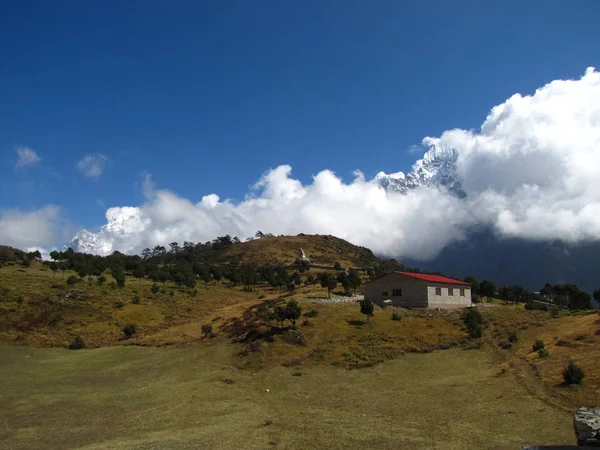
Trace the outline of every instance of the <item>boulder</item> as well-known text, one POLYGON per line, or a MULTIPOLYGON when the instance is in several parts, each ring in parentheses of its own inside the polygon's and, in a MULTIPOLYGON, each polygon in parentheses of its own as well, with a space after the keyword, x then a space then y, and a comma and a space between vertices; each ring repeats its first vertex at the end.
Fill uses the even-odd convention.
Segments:
POLYGON ((574 417, 574 428, 577 439, 579 445, 596 445, 600 444, 600 407, 583 407, 578 409, 574 417))

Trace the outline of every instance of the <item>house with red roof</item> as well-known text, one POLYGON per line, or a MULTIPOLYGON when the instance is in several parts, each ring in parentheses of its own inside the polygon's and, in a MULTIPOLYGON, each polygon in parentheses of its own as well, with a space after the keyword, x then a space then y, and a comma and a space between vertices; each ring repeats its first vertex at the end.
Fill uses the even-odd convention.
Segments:
POLYGON ((430 275, 418 273, 402 272, 393 272, 376 278, 365 285, 365 298, 380 306, 393 306, 407 308, 423 307, 428 308, 462 308, 472 306, 471 297, 471 285, 463 281, 436 275, 430 275))

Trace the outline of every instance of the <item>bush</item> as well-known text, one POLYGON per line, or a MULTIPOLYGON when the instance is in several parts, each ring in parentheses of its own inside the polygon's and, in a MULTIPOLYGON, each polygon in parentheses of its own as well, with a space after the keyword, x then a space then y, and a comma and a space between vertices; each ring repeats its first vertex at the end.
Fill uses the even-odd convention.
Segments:
POLYGON ((106 277, 103 275, 101 275, 97 277, 97 284, 100 285, 101 285, 106 282, 106 277))
POLYGON ((124 326, 122 330, 124 334, 127 339, 131 338, 136 332, 137 330, 137 326, 134 324, 128 324, 124 326))
POLYGON ((470 308, 463 314, 463 320, 468 332, 471 339, 480 338, 482 335, 482 318, 480 312, 475 308, 470 308))
POLYGON ((516 343, 518 340, 519 339, 517 334, 515 331, 511 331, 513 332, 510 332, 508 339, 510 343, 516 343))
POLYGON ((204 324, 206 325, 202 325, 201 330, 202 328, 202 332, 206 338, 207 337, 212 333, 213 328, 211 324, 204 324))
POLYGON ((543 349, 545 349, 545 344, 543 340, 536 340, 532 348, 532 351, 539 351, 543 349))
POLYGON ((558 318, 560 316, 560 312, 558 308, 553 308, 551 311, 551 317, 554 318, 558 318))
POLYGON ((74 339, 74 341, 69 345, 69 349, 72 350, 76 350, 85 348, 85 344, 82 338, 78 336, 74 339))
POLYGON ((580 384, 585 376, 584 371, 572 361, 570 361, 568 366, 564 369, 563 373, 564 385, 580 384))
POLYGON ((472 296, 472 302, 473 304, 477 304, 481 302, 480 297, 478 295, 474 294, 472 296))
POLYGON ((391 318, 392 320, 396 321, 400 321, 401 319, 401 317, 399 313, 397 312, 393 312, 391 318))
POLYGON ((79 282, 79 280, 77 276, 75 275, 70 275, 67 279, 67 284, 72 285, 73 285, 79 282))
POLYGON ((305 313, 304 312, 304 317, 314 318, 314 317, 318 316, 319 312, 313 309, 312 309, 305 313))
POLYGON ((159 292, 160 288, 158 284, 156 283, 154 283, 151 288, 151 292, 154 294, 157 294, 159 292))
POLYGON ((547 349, 546 348, 542 348, 538 350, 538 356, 541 358, 545 358, 549 356, 549 353, 547 349))
POLYGON ((134 295, 132 299, 132 303, 135 304, 140 304, 140 299, 138 295, 134 295))

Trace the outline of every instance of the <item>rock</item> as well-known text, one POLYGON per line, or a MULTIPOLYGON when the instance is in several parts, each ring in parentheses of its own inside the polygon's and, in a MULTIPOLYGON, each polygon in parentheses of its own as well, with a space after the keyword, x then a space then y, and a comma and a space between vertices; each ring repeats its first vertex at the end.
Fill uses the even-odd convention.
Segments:
POLYGON ((574 429, 579 444, 600 444, 600 407, 583 407, 578 409, 574 417, 574 429))
POLYGON ((285 334, 284 332, 283 338, 284 342, 291 344, 293 344, 305 346, 306 344, 306 340, 303 334, 300 332, 296 330, 288 330, 285 334))

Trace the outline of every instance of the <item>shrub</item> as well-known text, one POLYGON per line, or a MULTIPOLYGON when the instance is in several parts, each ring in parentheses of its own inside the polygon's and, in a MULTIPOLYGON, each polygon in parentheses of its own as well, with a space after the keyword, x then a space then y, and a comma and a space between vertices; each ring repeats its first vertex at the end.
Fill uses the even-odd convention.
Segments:
POLYGON ((539 351, 543 349, 545 349, 545 344, 543 340, 535 340, 537 341, 533 344, 532 351, 539 351))
POLYGON ((392 320, 396 321, 400 321, 401 319, 401 317, 399 313, 397 312, 393 312, 391 318, 392 320))
POLYGON ((312 326, 312 323, 307 319, 302 322, 302 326, 312 326))
POLYGON ((78 336, 77 336, 69 346, 69 349, 72 350, 76 350, 85 348, 85 344, 82 338, 78 336))
POLYGON ((470 308, 463 314, 463 320, 468 332, 471 339, 478 338, 482 337, 482 318, 480 312, 475 308, 470 308))
POLYGON ((154 294, 157 294, 159 292, 160 288, 158 284, 156 283, 154 283, 151 288, 151 292, 154 294))
POLYGON ((106 282, 106 277, 103 275, 101 275, 97 277, 97 284, 100 285, 101 285, 106 282))
POLYGON ((319 315, 318 310, 312 309, 305 313, 304 312, 304 316, 307 317, 313 318, 319 315))
POLYGON ((481 302, 480 298, 477 294, 473 294, 472 297, 472 303, 477 304, 481 302))
POLYGON ((122 309, 125 305, 122 301, 119 300, 114 303, 114 306, 118 309, 122 309))
POLYGON ((556 343, 557 346, 570 346, 570 344, 567 340, 561 339, 559 339, 556 343))
POLYGON ((202 325, 201 330, 202 328, 202 332, 206 338, 207 337, 212 333, 213 328, 211 324, 204 324, 206 325, 202 325))
POLYGON ((510 343, 516 343, 518 340, 519 339, 517 334, 515 331, 511 331, 513 332, 510 332, 508 339, 510 343))
POLYGON ((512 343, 507 341, 504 342, 500 344, 501 348, 505 349, 509 349, 512 348, 512 343))
POLYGON ((77 276, 75 275, 70 275, 67 279, 67 284, 72 285, 73 285, 79 282, 79 280, 77 276))
POLYGON ((137 330, 137 326, 134 324, 128 324, 124 326, 122 330, 124 334, 127 339, 131 338, 136 332, 137 330))
POLYGON ((545 358, 549 356, 549 353, 547 349, 546 348, 542 348, 538 350, 538 356, 541 358, 545 358))
POLYGON ((138 295, 134 295, 132 299, 132 303, 134 304, 138 304, 140 303, 140 299, 138 295))
POLYGON ((563 370, 564 385, 580 384, 585 376, 584 371, 577 365, 572 361, 570 361, 568 366, 563 370))
POLYGON ((558 318, 560 314, 559 309, 557 308, 553 308, 551 311, 551 317, 554 318, 558 318))

